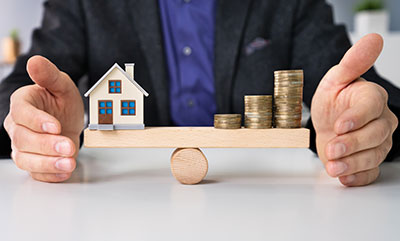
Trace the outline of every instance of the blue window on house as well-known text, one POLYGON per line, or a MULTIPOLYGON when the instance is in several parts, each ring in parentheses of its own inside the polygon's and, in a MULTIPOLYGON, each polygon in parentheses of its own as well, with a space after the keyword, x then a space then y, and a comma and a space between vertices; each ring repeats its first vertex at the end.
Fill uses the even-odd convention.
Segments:
POLYGON ((113 112, 113 102, 108 100, 103 100, 98 102, 99 108, 98 107, 99 111, 100 116, 101 115, 112 114, 113 112))
POLYGON ((109 93, 112 94, 118 94, 122 93, 121 82, 121 80, 109 80, 109 93))
POLYGON ((121 115, 128 115, 126 116, 132 115, 136 115, 136 101, 134 100, 122 100, 121 103, 121 115))

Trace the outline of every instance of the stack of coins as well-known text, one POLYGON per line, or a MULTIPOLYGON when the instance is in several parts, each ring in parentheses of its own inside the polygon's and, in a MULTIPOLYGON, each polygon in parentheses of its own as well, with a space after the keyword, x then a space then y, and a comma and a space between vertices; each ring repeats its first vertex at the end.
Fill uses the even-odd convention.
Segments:
POLYGON ((217 114, 215 115, 214 116, 214 127, 220 129, 237 129, 241 128, 241 114, 217 114))
POLYGON ((276 128, 301 128, 302 110, 303 88, 303 70, 288 70, 286 71, 275 71, 274 74, 275 78, 274 89, 274 122, 276 128))
POLYGON ((245 127, 253 129, 263 129, 272 128, 272 95, 262 95, 258 96, 255 95, 251 96, 244 96, 245 108, 245 127))

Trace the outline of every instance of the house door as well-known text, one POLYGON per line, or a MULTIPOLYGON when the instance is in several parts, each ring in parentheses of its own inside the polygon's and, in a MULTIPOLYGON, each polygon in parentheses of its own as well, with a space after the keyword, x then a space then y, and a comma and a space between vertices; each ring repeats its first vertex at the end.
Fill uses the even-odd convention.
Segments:
POLYGON ((99 100, 98 102, 99 118, 98 123, 101 124, 113 124, 113 101, 111 100, 99 100))

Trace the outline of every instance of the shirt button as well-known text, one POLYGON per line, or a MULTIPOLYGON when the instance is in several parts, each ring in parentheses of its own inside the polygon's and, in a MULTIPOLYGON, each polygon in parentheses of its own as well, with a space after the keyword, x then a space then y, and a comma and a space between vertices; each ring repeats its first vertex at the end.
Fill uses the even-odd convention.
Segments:
POLYGON ((183 54, 187 56, 190 56, 192 53, 192 48, 188 46, 187 46, 183 48, 183 54))
POLYGON ((193 107, 194 105, 194 101, 193 100, 189 100, 187 104, 189 108, 190 107, 193 107))
POLYGON ((190 0, 184 0, 185 3, 190 3, 192 1, 190 0))

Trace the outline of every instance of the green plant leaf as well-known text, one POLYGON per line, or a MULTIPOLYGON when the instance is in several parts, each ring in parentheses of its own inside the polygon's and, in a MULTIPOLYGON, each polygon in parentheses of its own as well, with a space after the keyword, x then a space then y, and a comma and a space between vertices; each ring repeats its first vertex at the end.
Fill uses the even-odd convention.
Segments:
POLYGON ((380 10, 384 9, 384 4, 383 0, 365 0, 358 2, 355 6, 355 12, 368 11, 373 11, 380 10))
POLYGON ((19 41, 19 34, 17 29, 13 29, 12 31, 11 29, 10 36, 14 41, 19 41))

